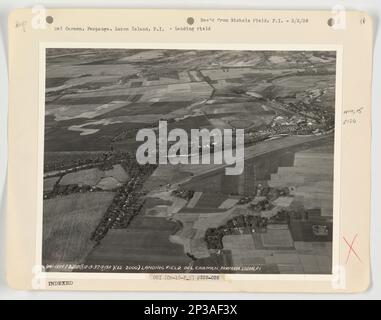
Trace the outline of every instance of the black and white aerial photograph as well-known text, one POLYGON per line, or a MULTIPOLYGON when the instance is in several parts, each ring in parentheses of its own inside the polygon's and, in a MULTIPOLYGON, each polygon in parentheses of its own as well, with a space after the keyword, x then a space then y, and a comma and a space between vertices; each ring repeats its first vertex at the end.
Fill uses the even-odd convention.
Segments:
POLYGON ((46 272, 258 274, 332 274, 334 155, 336 76, 336 51, 294 51, 134 49, 82 48, 47 48, 45 54, 45 102, 42 262, 46 272))

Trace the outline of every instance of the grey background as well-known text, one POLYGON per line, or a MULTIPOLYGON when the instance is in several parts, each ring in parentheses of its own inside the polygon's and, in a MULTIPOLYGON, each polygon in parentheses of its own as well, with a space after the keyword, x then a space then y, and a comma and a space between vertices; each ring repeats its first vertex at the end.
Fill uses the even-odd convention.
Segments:
POLYGON ((381 48, 379 27, 379 21, 381 14, 381 0, 312 0, 308 1, 302 0, 180 0, 49 0, 0 0, 0 28, 1 32, 0 53, 0 300, 7 299, 142 299, 219 299, 223 300, 242 299, 381 299, 381 221, 379 211, 381 204, 381 199, 378 195, 381 190, 380 168, 381 158, 381 127, 376 123, 381 117, 381 92, 379 88, 381 81, 380 63, 381 65, 381 48), (269 294, 227 293, 158 293, 144 292, 140 293, 132 292, 28 292, 16 291, 8 287, 5 280, 5 194, 7 159, 7 111, 8 107, 7 94, 8 87, 7 80, 7 15, 13 8, 31 7, 38 4, 42 4, 48 8, 59 7, 79 7, 152 8, 205 9, 291 9, 299 10, 304 9, 315 9, 330 10, 337 5, 342 5, 347 9, 367 11, 374 18, 374 39, 375 43, 373 75, 372 136, 372 200, 371 252, 372 274, 372 284, 367 292, 359 294, 269 294))

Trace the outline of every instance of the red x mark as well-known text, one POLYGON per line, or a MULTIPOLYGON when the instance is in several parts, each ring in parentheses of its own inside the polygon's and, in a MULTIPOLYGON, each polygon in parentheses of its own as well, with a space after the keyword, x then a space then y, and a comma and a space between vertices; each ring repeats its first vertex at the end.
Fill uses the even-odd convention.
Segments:
POLYGON ((350 245, 349 243, 345 237, 343 237, 344 240, 349 248, 348 255, 347 254, 346 264, 347 264, 351 254, 353 251, 353 253, 357 258, 360 262, 362 262, 359 256, 355 250, 354 249, 354 244, 356 240, 357 236, 357 234, 356 234, 353 239, 350 245))

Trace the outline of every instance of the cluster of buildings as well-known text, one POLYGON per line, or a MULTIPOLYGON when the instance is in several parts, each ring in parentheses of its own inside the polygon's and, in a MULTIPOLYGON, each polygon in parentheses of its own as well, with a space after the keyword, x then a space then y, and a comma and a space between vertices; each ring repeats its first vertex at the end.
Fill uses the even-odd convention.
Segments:
POLYGON ((177 190, 172 191, 172 195, 186 200, 189 201, 193 196, 195 192, 192 190, 188 190, 181 188, 175 189, 177 190))

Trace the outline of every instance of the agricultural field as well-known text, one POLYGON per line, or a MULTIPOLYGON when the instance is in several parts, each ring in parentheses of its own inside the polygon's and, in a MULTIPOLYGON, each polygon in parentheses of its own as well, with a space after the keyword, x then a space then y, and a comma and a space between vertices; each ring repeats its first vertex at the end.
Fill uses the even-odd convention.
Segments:
POLYGON ((101 219, 105 211, 114 197, 114 193, 110 192, 93 192, 95 193, 78 194, 74 194, 58 198, 46 200, 44 202, 43 233, 43 264, 50 264, 69 263, 76 264, 83 263, 85 258, 94 246, 94 242, 90 240, 91 234, 101 219))
POLYGON ((164 265, 181 266, 185 266, 190 263, 190 258, 185 256, 182 246, 169 242, 170 235, 176 232, 179 227, 175 222, 171 222, 164 218, 152 217, 137 217, 128 229, 113 230, 108 233, 99 246, 95 247, 86 258, 87 264, 123 264, 127 266, 132 266, 137 264, 150 265, 160 264, 164 265))
POLYGON ((95 168, 92 169, 82 170, 75 172, 66 174, 61 180, 60 183, 62 185, 76 184, 81 185, 87 185, 91 186, 96 185, 98 181, 102 178, 103 173, 99 169, 95 168))
POLYGON ((78 170, 66 173, 67 174, 63 173, 58 176, 57 175, 49 178, 44 178, 44 191, 54 191, 54 188, 58 188, 66 186, 79 186, 77 187, 87 186, 107 191, 114 190, 122 186, 128 179, 128 174, 123 167, 119 164, 114 164, 111 169, 106 170, 102 170, 97 167, 86 169, 78 170))
MULTIPOLYGON (((120 266, 111 272, 132 272, 136 266, 160 266, 167 272, 175 272, 167 266, 179 267, 180 272, 202 272, 203 268, 214 267, 229 273, 250 272, 228 268, 258 266, 256 273, 329 273, 332 258, 334 126, 335 122, 336 70, 336 51, 261 51, 134 49, 50 49, 46 50, 44 161, 43 262, 54 266, 63 263, 80 263, 86 265, 110 265, 120 266), (151 163, 143 166, 136 161, 136 150, 143 143, 135 138, 140 129, 150 129, 157 135, 159 121, 166 121, 168 130, 182 129, 189 134, 192 129, 244 129, 244 170, 240 175, 225 176, 226 164, 173 164, 151 163)), ((224 153, 211 143, 206 145, 214 158, 224 153)))
POLYGON ((57 177, 53 177, 44 179, 43 186, 44 192, 47 191, 52 191, 55 185, 56 185, 60 178, 58 175, 57 177))

